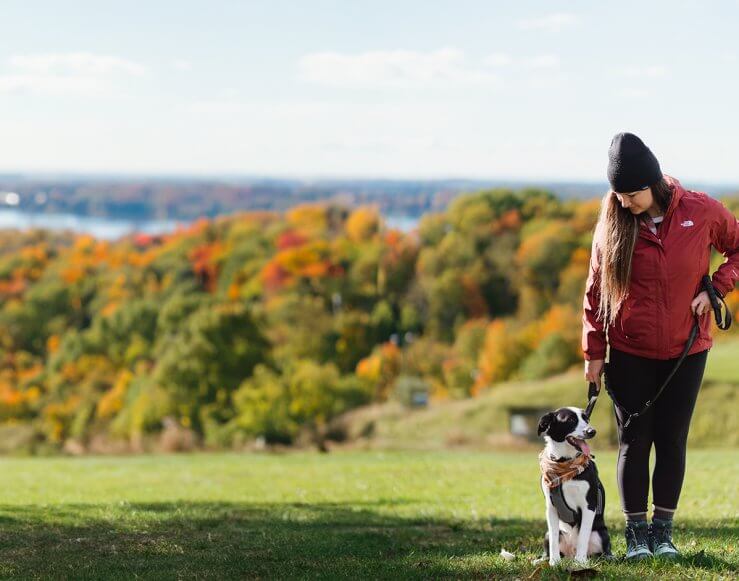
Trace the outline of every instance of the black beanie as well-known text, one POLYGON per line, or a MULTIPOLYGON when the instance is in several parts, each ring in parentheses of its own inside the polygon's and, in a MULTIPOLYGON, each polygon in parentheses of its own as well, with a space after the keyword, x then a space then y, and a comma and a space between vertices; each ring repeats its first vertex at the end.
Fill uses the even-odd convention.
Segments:
POLYGON ((609 182, 614 192, 627 193, 638 191, 657 183, 663 176, 657 159, 648 147, 644 144, 640 138, 631 133, 618 133, 613 137, 609 151, 609 162, 607 172, 609 182))

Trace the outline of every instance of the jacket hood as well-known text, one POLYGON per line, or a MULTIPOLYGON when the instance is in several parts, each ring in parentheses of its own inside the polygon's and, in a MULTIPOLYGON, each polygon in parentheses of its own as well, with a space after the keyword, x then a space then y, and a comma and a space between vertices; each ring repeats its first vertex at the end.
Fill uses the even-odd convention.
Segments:
POLYGON ((673 191, 670 204, 665 214, 671 214, 674 209, 678 204, 680 200, 685 193, 685 189, 683 187, 677 179, 669 175, 663 174, 664 179, 672 189, 673 191))

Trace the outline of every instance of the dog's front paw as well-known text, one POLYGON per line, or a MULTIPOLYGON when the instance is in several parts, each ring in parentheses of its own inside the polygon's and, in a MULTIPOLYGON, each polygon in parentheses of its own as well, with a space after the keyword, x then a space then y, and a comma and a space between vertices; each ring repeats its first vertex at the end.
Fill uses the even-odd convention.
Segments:
POLYGON ((557 557, 550 557, 549 560, 549 565, 553 567, 557 565, 560 562, 561 558, 560 556, 555 556, 557 557))
POLYGON ((575 556, 574 560, 577 565, 586 566, 589 564, 589 560, 588 560, 587 556, 575 556))

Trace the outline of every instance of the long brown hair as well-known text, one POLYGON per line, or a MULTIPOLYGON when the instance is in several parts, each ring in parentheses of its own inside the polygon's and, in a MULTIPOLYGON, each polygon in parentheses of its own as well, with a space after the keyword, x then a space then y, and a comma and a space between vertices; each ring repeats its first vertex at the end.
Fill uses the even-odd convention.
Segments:
MULTIPOLYGON (((594 238, 600 251, 599 267, 600 275, 600 300, 596 317, 609 325, 614 323, 619 310, 628 293, 631 274, 633 253, 641 221, 648 219, 648 214, 644 212, 637 216, 622 207, 613 191, 609 191, 602 199, 598 221, 595 228, 594 238)), ((668 209, 672 196, 672 188, 663 177, 660 181, 651 186, 652 195, 664 214, 668 209)))

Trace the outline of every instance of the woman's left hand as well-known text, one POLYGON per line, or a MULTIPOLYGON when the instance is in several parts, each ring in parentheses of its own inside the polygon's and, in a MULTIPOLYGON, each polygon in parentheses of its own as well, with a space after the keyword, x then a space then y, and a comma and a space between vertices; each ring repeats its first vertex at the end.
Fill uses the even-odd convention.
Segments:
POLYGON ((701 316, 705 313, 710 311, 711 305, 709 297, 707 291, 701 291, 693 300, 691 304, 691 311, 699 316, 701 316))

